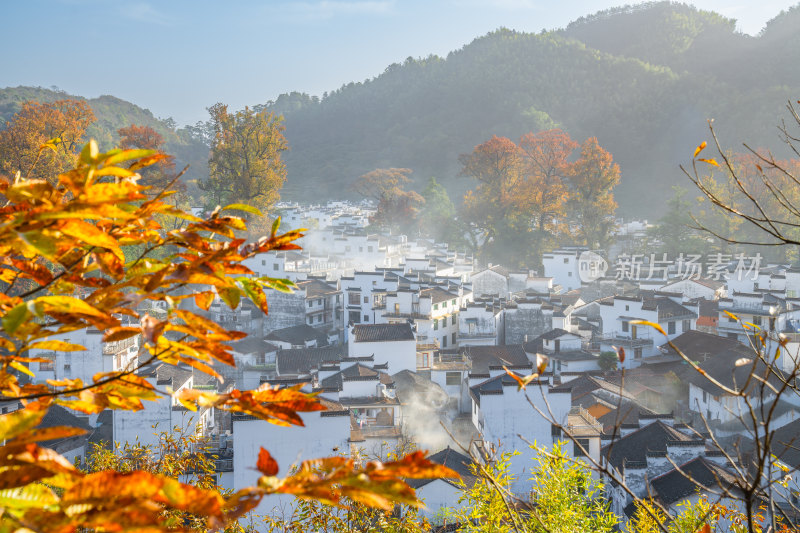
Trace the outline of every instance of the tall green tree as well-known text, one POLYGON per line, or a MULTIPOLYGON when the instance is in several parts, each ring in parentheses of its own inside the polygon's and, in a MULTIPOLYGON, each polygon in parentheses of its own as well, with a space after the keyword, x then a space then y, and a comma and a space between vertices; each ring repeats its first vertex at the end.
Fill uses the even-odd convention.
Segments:
POLYGON ((209 157, 209 179, 199 185, 207 192, 210 201, 215 205, 227 203, 243 203, 266 211, 280 199, 279 192, 286 179, 286 167, 280 156, 288 147, 284 133, 283 118, 265 110, 256 111, 247 107, 239 111, 229 113, 227 105, 218 103, 208 109, 211 116, 210 125, 213 136, 209 157))
POLYGON ((418 222, 421 233, 430 237, 439 242, 446 242, 453 246, 463 246, 465 243, 463 227, 457 217, 456 209, 446 189, 432 176, 421 194, 424 201, 418 216, 418 222))
POLYGON ((667 211, 652 231, 652 235, 661 242, 661 251, 667 253, 669 257, 675 257, 682 253, 687 254, 704 252, 709 243, 694 229, 695 224, 692 218, 692 208, 696 205, 687 198, 688 190, 679 186, 673 186, 674 194, 667 203, 667 211))

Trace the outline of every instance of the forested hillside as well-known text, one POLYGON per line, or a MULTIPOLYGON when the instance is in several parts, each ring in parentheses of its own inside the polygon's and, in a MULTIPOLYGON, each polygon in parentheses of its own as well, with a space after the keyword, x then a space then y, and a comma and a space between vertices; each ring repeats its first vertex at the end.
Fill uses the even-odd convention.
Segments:
MULTIPOLYGON (((706 119, 713 117, 722 141, 735 150, 745 141, 754 146, 776 146, 777 128, 786 100, 800 98, 800 8, 796 7, 773 18, 757 38, 736 32, 734 20, 682 4, 659 2, 605 11, 576 20, 563 30, 533 34, 500 29, 481 37, 444 58, 433 56, 391 65, 373 79, 348 84, 321 97, 290 93, 255 108, 266 108, 284 116, 290 150, 285 154, 289 177, 281 196, 286 199, 322 200, 356 195, 348 187, 359 176, 378 167, 411 168, 417 191, 433 176, 448 188, 458 205, 462 192, 475 184, 459 175, 458 157, 496 134, 517 140, 523 133, 558 126, 575 138, 597 137, 622 169, 622 180, 615 194, 625 215, 657 215, 672 185, 686 181, 678 167, 700 141, 708 138, 706 119)), ((117 128, 131 124, 149 125, 162 134, 180 163, 192 163, 194 179, 207 177, 208 149, 191 126, 176 131, 173 123, 155 118, 149 111, 108 95, 88 100, 98 119, 87 132, 106 147, 114 143, 117 128)), ((69 95, 46 89, 19 87, 0 90, 0 120, 8 119, 24 100, 52 101, 69 95)))
POLYGON ((49 102, 65 99, 86 100, 97 118, 88 128, 86 134, 87 138, 94 138, 102 149, 110 149, 120 140, 116 130, 132 125, 149 126, 164 137, 167 151, 176 157, 176 167, 181 168, 187 164, 191 165, 191 172, 186 176, 188 180, 205 179, 208 174, 208 148, 194 136, 191 128, 177 129, 171 121, 157 118, 148 110, 116 97, 107 95, 89 99, 79 96, 71 95, 60 90, 35 87, 0 88, 0 129, 19 110, 22 103, 26 101, 49 102))
POLYGON ((521 33, 502 29, 481 37, 445 58, 408 59, 402 64, 391 64, 383 74, 362 83, 351 83, 319 99, 296 93, 282 96, 268 105, 285 116, 290 150, 286 157, 290 177, 283 197, 341 196, 344 184, 376 167, 411 167, 419 184, 434 175, 454 193, 473 185, 459 175, 458 157, 494 134, 516 138, 522 133, 557 124, 575 137, 596 136, 622 167, 622 182, 616 193, 624 213, 647 215, 659 209, 671 186, 684 180, 677 165, 688 158, 696 144, 707 137, 706 118, 714 118, 722 139, 737 147, 742 140, 755 145, 775 145, 777 124, 786 100, 797 97, 798 73, 794 65, 800 64, 800 10, 794 9, 775 18, 758 38, 735 33, 734 21, 684 5, 662 2, 604 12, 576 21, 563 31, 537 34, 521 33))

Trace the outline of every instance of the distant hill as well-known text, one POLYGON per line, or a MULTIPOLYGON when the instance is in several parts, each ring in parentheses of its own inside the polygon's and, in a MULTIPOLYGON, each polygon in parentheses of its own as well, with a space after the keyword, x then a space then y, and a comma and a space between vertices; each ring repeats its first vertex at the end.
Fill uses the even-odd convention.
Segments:
MULTIPOLYGON (((431 175, 448 188, 455 200, 474 183, 459 177, 458 157, 495 134, 517 139, 521 134, 558 125, 579 141, 593 135, 612 153, 622 169, 622 181, 616 193, 623 215, 658 217, 675 183, 689 184, 677 166, 689 160, 695 145, 708 138, 706 119, 713 118, 721 140, 730 149, 741 149, 741 143, 781 149, 776 126, 785 116, 785 102, 800 99, 800 5, 776 16, 756 38, 736 32, 734 20, 683 4, 655 2, 604 11, 577 20, 561 30, 536 34, 499 29, 443 57, 432 56, 390 65, 378 77, 358 83, 350 83, 319 98, 300 93, 285 94, 262 106, 284 115, 290 149, 285 155, 289 174, 282 198, 308 201, 354 197, 348 186, 360 175, 378 167, 409 167, 420 190, 431 175)), ((207 148, 186 128, 175 131, 174 125, 154 117, 149 111, 110 95, 87 100, 99 118, 89 133, 107 146, 115 142, 117 128, 133 123, 150 125, 167 138, 169 152, 193 166, 192 178, 207 176, 207 148)), ((0 89, 0 119, 8 119, 25 99, 52 100, 70 95, 48 89, 19 87, 0 89)))
POLYGON ((526 132, 558 125, 579 141, 594 135, 614 156, 624 172, 617 196, 625 213, 649 216, 659 212, 672 184, 686 182, 677 165, 689 158, 695 145, 708 137, 706 118, 714 118, 721 139, 734 149, 744 140, 754 145, 777 146, 776 124, 783 118, 786 100, 800 98, 800 9, 795 8, 776 17, 757 38, 735 32, 735 21, 682 4, 660 2, 602 12, 576 21, 563 30, 535 35, 502 29, 479 38, 444 58, 433 56, 388 66, 383 74, 362 83, 350 83, 320 98, 298 93, 283 95, 266 106, 285 115, 290 151, 286 156, 290 177, 282 196, 295 199, 341 197, 355 178, 374 167, 412 167, 420 184, 434 175, 456 195, 473 184, 459 176, 458 156, 495 134, 515 138, 526 132))
POLYGON ((0 89, 0 129, 21 108, 21 104, 26 101, 50 102, 62 99, 72 99, 85 100, 93 110, 97 120, 87 129, 87 136, 97 140, 102 149, 109 149, 118 142, 117 129, 133 124, 151 127, 165 138, 167 152, 176 157, 176 163, 180 169, 187 164, 192 165, 186 179, 206 178, 208 174, 207 160, 208 156, 208 148, 190 134, 188 129, 176 130, 175 125, 166 120, 158 119, 148 110, 116 97, 107 95, 89 99, 79 96, 72 95, 56 89, 20 86, 0 89))

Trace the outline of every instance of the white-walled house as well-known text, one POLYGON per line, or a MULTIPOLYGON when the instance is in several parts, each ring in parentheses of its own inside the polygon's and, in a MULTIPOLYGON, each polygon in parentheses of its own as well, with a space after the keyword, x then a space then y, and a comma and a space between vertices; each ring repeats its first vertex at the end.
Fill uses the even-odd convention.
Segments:
POLYGON ((85 329, 54 335, 47 340, 57 340, 86 347, 83 351, 67 351, 32 349, 27 353, 31 357, 48 358, 48 362, 31 363, 31 370, 35 373, 34 382, 44 382, 49 379, 72 379, 79 378, 86 382, 91 382, 95 374, 116 371, 134 367, 138 359, 140 336, 134 336, 123 340, 106 343, 102 342, 102 332, 93 328, 85 329))
MULTIPOLYGON (((726 469, 724 462, 711 460, 707 457, 698 457, 678 465, 678 469, 673 469, 668 472, 650 480, 651 496, 673 516, 679 514, 687 504, 695 505, 704 497, 708 500, 731 510, 744 511, 742 496, 736 485, 736 476, 726 469)), ((721 531, 730 531, 730 518, 724 516, 719 518, 714 529, 721 531)))
POLYGON ((420 510, 420 514, 428 520, 434 520, 437 515, 446 509, 454 509, 460 506, 459 499, 462 495, 464 488, 469 489, 473 487, 477 479, 471 468, 472 460, 467 456, 449 447, 427 457, 431 462, 439 464, 451 469, 460 474, 460 479, 410 479, 406 482, 415 489, 417 497, 424 503, 424 507, 420 510))
POLYGON ((457 337, 459 346, 482 346, 504 344, 504 315, 505 309, 500 300, 492 298, 485 298, 466 303, 461 309, 458 318, 458 328, 457 337))
POLYGON ((581 254, 588 249, 580 247, 566 247, 543 254, 542 259, 545 277, 549 277, 553 279, 553 283, 562 287, 564 291, 570 291, 581 287, 580 270, 579 259, 581 254))
POLYGON ((436 348, 458 347, 459 315, 462 305, 471 298, 471 293, 465 293, 461 287, 451 290, 438 286, 416 289, 400 289, 386 295, 383 320, 392 323, 414 321, 420 356, 418 368, 422 369, 429 368, 430 356, 426 361, 423 354, 431 355, 436 348))
POLYGON ((554 278, 537 276, 535 272, 527 270, 517 271, 510 270, 500 265, 489 265, 486 269, 472 274, 469 278, 473 293, 476 298, 489 298, 493 297, 506 299, 529 292, 541 294, 550 294, 554 289, 554 278))
POLYGON ((499 443, 498 452, 517 450, 521 453, 510 458, 510 471, 516 478, 511 487, 512 492, 521 497, 527 497, 532 487, 532 482, 528 479, 534 464, 535 451, 530 448, 526 441, 549 447, 553 444, 553 423, 567 426, 571 405, 571 395, 569 387, 553 387, 549 376, 543 376, 541 380, 531 382, 525 391, 519 390, 517 381, 504 372, 471 387, 470 392, 472 400, 472 420, 481 437, 480 447, 486 450, 496 449, 499 443), (540 412, 545 414, 552 413, 553 420, 546 419, 540 412), (529 404, 525 394, 537 408, 538 412, 529 404))
POLYGON ((556 376, 562 376, 562 382, 566 375, 599 370, 597 354, 584 349, 584 339, 580 336, 560 328, 556 328, 522 345, 531 361, 535 361, 537 367, 543 363, 547 364, 548 370, 556 376))
POLYGON ((327 343, 328 337, 311 326, 307 324, 299 324, 301 325, 292 326, 273 331, 264 337, 266 341, 282 349, 297 348, 308 348, 320 346, 327 343), (325 343, 319 342, 324 339, 325 343))
POLYGON ((388 374, 394 374, 403 370, 416 371, 417 367, 416 354, 416 337, 408 323, 400 323, 396 324, 360 324, 352 326, 349 334, 348 357, 357 358, 374 356, 375 365, 388 365, 388 374))
POLYGON ((298 292, 304 296, 305 323, 331 336, 342 337, 343 333, 343 300, 342 291, 338 288, 336 283, 330 283, 318 278, 310 278, 306 280, 297 282, 298 292))
POLYGON ((386 293, 398 290, 399 282, 402 271, 381 270, 370 272, 355 271, 352 276, 340 278, 340 284, 343 295, 345 310, 344 319, 347 324, 371 324, 383 322, 379 317, 385 309, 384 300, 386 293))
POLYGON ((338 391, 338 401, 349 409, 353 416, 351 440, 354 453, 362 454, 368 457, 385 460, 388 454, 394 452, 399 444, 402 433, 402 414, 401 405, 394 392, 394 381, 386 372, 386 365, 369 366, 358 362, 344 361, 339 364, 340 371, 320 371, 320 375, 328 375, 318 380, 322 391, 338 391))
MULTIPOLYGON (((351 411, 339 403, 319 397, 326 410, 306 413, 299 413, 305 426, 278 426, 248 415, 235 413, 232 418, 233 450, 233 486, 228 488, 236 490, 255 485, 261 474, 255 468, 261 446, 265 448, 277 462, 280 476, 287 476, 293 466, 303 461, 323 457, 350 454, 351 420, 351 411)), ((257 514, 268 514, 275 515, 281 512, 283 506, 292 503, 293 498, 272 496, 264 499, 254 511, 257 514)))
POLYGON ((623 364, 627 369, 640 365, 643 358, 659 355, 658 345, 667 340, 672 340, 683 333, 694 329, 697 318, 697 307, 690 308, 678 302, 680 295, 660 296, 657 292, 652 296, 615 296, 602 299, 598 301, 602 326, 602 335, 600 341, 601 351, 612 351, 615 347, 623 347, 626 352, 626 358, 623 364), (667 335, 666 338, 652 327, 633 324, 634 321, 646 321, 659 324, 667 335))
POLYGON ((452 403, 456 405, 460 413, 470 413, 472 408, 472 401, 469 388, 488 379, 505 373, 505 368, 524 374, 529 374, 533 372, 534 367, 521 345, 500 345, 498 346, 467 346, 459 348, 458 352, 446 352, 440 351, 434 358, 434 362, 431 368, 431 381, 439 385, 448 395, 452 403))
MULTIPOLYGON (((675 428, 672 420, 656 419, 632 431, 626 432, 621 437, 618 429, 614 439, 605 439, 601 454, 601 464, 606 467, 618 478, 622 478, 637 497, 647 497, 650 487, 647 481, 674 469, 672 462, 679 464, 706 454, 706 444, 704 439, 675 428)), ((603 473, 604 482, 609 489, 609 497, 612 511, 622 519, 625 515, 624 509, 631 503, 632 497, 603 473)))
POLYGON ((76 427, 84 430, 88 433, 69 437, 40 442, 42 446, 53 449, 72 464, 82 464, 89 450, 89 438, 92 428, 88 422, 88 417, 75 411, 53 404, 48 409, 41 422, 35 428, 42 429, 54 427, 76 427))
POLYGON ((688 278, 673 280, 656 288, 662 292, 677 293, 681 294, 684 300, 692 300, 698 298, 702 298, 708 300, 716 300, 726 295, 726 287, 724 281, 702 278, 688 278))
MULTIPOLYGON (((138 411, 113 410, 113 438, 116 443, 132 443, 137 442, 143 445, 157 445, 159 441, 157 433, 178 431, 185 435, 210 435, 214 428, 214 409, 206 407, 194 412, 190 411, 173 397, 166 396, 154 401, 142 401, 144 408, 138 411)), ((193 370, 162 363, 155 367, 150 367, 141 371, 139 375, 145 378, 159 390, 170 389, 176 392, 197 387, 193 370)), ((202 380, 206 381, 207 376, 203 375, 202 380)))
MULTIPOLYGON (((752 363, 754 356, 752 348, 733 339, 696 331, 692 331, 678 337, 671 342, 691 360, 696 362, 706 374, 729 389, 736 390, 748 383, 751 391, 749 401, 757 411, 763 403, 769 405, 776 397, 769 386, 761 393, 754 381, 747 379, 753 367, 752 363)), ((686 400, 686 407, 695 427, 704 428, 706 423, 720 436, 730 436, 748 433, 748 406, 741 396, 728 393, 698 372, 686 372, 685 379, 688 384, 688 396, 686 400)), ((790 422, 800 414, 800 397, 794 394, 783 395, 773 414, 773 427, 790 422)), ((780 369, 773 368, 768 380, 772 387, 781 388, 780 369)), ((765 375, 765 365, 759 360, 755 367, 755 375, 765 375)), ((670 346, 664 344, 660 350, 667 355, 676 355, 670 346)))

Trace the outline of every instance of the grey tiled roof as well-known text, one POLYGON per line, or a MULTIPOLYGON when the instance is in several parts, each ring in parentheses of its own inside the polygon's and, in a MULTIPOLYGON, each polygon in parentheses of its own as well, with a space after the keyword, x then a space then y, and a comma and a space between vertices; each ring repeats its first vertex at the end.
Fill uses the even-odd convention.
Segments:
POLYGON ((341 361, 346 355, 346 349, 341 346, 329 346, 331 347, 288 349, 279 351, 276 356, 277 366, 277 372, 281 375, 287 375, 308 374, 313 370, 318 368, 321 364, 329 362, 335 363, 341 361))
MULTIPOLYGON (((430 461, 444 466, 458 473, 461 478, 460 481, 470 488, 476 483, 477 478, 470 469, 472 461, 469 457, 454 450, 448 446, 448 447, 428 457, 430 461)), ((433 479, 410 479, 406 481, 412 488, 417 489, 435 480, 433 479)), ((456 487, 460 487, 459 480, 446 478, 442 480, 456 487)))
POLYGON ((600 454, 606 457, 609 463, 621 470, 625 463, 635 462, 639 463, 646 462, 647 452, 667 452, 667 443, 677 441, 687 442, 695 440, 695 437, 691 437, 658 420, 616 440, 612 443, 603 447, 600 454))
POLYGON ((469 358, 472 364, 471 373, 476 374, 488 374, 490 368, 503 366, 532 368, 532 365, 528 359, 522 345, 501 345, 499 346, 471 346, 463 348, 463 353, 469 358))
POLYGON ((271 332, 264 339, 289 343, 292 345, 301 345, 308 341, 316 339, 320 336, 320 332, 308 324, 302 324, 279 329, 271 332))
POLYGON ((703 458, 696 458, 680 466, 680 471, 675 469, 652 480, 651 485, 656 497, 662 504, 667 506, 694 494, 700 489, 718 487, 722 490, 728 490, 732 488, 736 480, 734 476, 722 467, 703 458))
POLYGON ((400 324, 365 324, 355 325, 353 334, 354 342, 385 342, 414 340, 415 337, 410 325, 406 323, 400 324))

